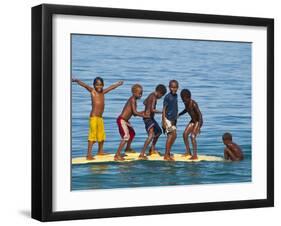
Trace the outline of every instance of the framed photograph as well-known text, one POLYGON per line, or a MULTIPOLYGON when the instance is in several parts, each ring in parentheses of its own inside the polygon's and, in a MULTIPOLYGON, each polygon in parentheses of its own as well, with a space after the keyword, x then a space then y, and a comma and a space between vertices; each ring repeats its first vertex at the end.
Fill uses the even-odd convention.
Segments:
POLYGON ((32 8, 32 217, 41 221, 112 217, 264 207, 274 206, 274 19, 263 18, 194 14, 185 13, 43 4, 32 8))

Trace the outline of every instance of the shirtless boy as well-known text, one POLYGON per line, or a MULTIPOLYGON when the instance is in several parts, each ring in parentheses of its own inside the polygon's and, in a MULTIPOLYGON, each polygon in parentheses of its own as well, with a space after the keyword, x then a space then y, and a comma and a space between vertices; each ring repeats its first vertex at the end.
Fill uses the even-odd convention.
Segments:
POLYGON ((237 144, 232 141, 232 135, 229 133, 224 133, 224 135, 222 137, 223 142, 226 146, 224 150, 224 157, 226 160, 230 160, 235 161, 243 160, 244 157, 241 149, 237 144))
POLYGON ((179 87, 179 83, 175 80, 171 80, 169 83, 169 87, 170 93, 165 96, 163 104, 162 123, 163 130, 167 133, 166 148, 164 158, 164 160, 173 161, 174 161, 174 158, 170 155, 171 148, 176 139, 177 136, 176 131, 176 124, 177 122, 178 108, 177 91, 179 87))
POLYGON ((117 123, 119 130, 120 135, 122 139, 121 140, 120 144, 114 158, 115 161, 123 161, 124 157, 121 156, 121 152, 126 143, 127 144, 126 149, 126 150, 130 150, 132 141, 134 139, 135 133, 135 132, 132 126, 129 121, 129 120, 132 116, 132 115, 141 117, 145 117, 144 112, 138 112, 137 109, 137 100, 141 98, 143 91, 142 86, 138 84, 134 84, 131 89, 132 95, 128 100, 125 105, 120 116, 117 119, 117 123))
POLYGON ((104 129, 104 124, 102 116, 104 111, 105 102, 104 99, 104 95, 114 89, 123 84, 123 81, 120 81, 112 85, 105 89, 103 89, 104 85, 104 80, 100 77, 96 77, 93 83, 93 87, 92 87, 77 79, 72 79, 72 82, 75 82, 90 92, 91 96, 92 105, 92 109, 90 113, 89 124, 88 146, 87 157, 88 160, 93 160, 94 158, 92 155, 92 148, 94 143, 98 142, 98 150, 97 155, 102 155, 106 154, 103 149, 103 145, 106 138, 106 135, 104 129))
POLYGON ((183 134, 183 138, 186 148, 186 152, 183 156, 189 156, 191 155, 189 143, 188 139, 189 135, 190 135, 193 148, 193 154, 191 158, 189 159, 193 160, 198 159, 197 152, 197 145, 196 138, 200 132, 200 130, 203 124, 202 114, 201 113, 197 103, 193 100, 191 98, 191 92, 187 89, 183 89, 181 92, 181 97, 184 104, 185 105, 185 109, 180 113, 179 112, 179 117, 184 114, 187 113, 190 115, 191 119, 186 128, 183 134))
POLYGON ((149 155, 156 154, 158 153, 155 149, 156 144, 159 137, 162 133, 162 131, 160 127, 154 118, 155 113, 162 113, 162 111, 156 110, 157 99, 159 99, 165 95, 167 91, 165 86, 161 84, 159 86, 158 84, 154 92, 149 95, 145 100, 144 102, 145 108, 145 115, 149 116, 149 118, 143 118, 143 119, 147 133, 148 133, 148 137, 145 142, 142 150, 139 156, 139 159, 147 159, 146 155, 145 157, 146 150, 148 146, 151 142, 152 140, 152 145, 149 151, 149 155))

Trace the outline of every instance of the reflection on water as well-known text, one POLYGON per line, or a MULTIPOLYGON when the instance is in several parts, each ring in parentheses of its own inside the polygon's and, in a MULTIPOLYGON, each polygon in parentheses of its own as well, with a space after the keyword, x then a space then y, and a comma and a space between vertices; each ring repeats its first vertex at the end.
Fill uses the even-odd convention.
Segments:
MULTIPOLYGON (((223 156, 223 146, 220 138, 224 132, 229 131, 233 134, 235 140, 244 150, 246 157, 244 161, 236 163, 225 163, 203 162, 197 163, 137 162, 98 164, 72 166, 72 189, 76 190, 85 189, 96 189, 128 187, 174 185, 185 184, 200 184, 242 182, 251 181, 251 43, 244 43, 159 39, 77 35, 72 35, 72 73, 77 78, 91 85, 95 77, 99 75, 104 78, 105 87, 119 80, 124 80, 124 85, 107 94, 105 98, 106 103, 104 117, 107 139, 104 146, 107 152, 114 153, 120 141, 116 120, 129 96, 132 84, 139 83, 144 87, 143 97, 138 103, 138 110, 144 109, 142 102, 149 93, 153 91, 156 85, 160 83, 167 85, 170 79, 177 79, 180 85, 178 93, 184 88, 190 89, 193 97, 198 103, 203 115, 204 123, 198 141, 199 154, 223 156)), ((76 84, 72 84, 72 157, 85 156, 87 151, 88 118, 91 107, 90 94, 76 84)), ((138 151, 142 148, 146 135, 145 128, 142 120, 137 117, 132 117, 131 122, 136 132, 136 136, 132 146, 138 151)), ((185 149, 181 135, 190 119, 186 114, 178 120, 178 137, 172 149, 174 153, 183 153, 185 149)), ((166 138, 163 134, 158 141, 157 147, 163 154, 166 138)), ((162 108, 163 98, 158 101, 158 109, 162 108)), ((179 97, 179 110, 184 109, 179 97)), ((158 114, 155 119, 160 123, 162 118, 158 114)), ((98 148, 94 146, 93 151, 95 154, 98 148)))

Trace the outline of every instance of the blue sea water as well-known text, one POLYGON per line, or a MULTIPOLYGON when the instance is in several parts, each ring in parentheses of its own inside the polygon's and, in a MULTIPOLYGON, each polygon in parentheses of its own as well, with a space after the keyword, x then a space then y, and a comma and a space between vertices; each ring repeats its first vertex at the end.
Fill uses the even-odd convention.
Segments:
MULTIPOLYGON (((204 123, 200 135, 197 139, 199 154, 219 156, 223 156, 224 146, 221 139, 222 134, 227 131, 232 133, 234 141, 242 147, 246 158, 239 162, 199 162, 195 163, 173 162, 154 162, 148 161, 100 163, 85 165, 72 165, 72 190, 158 186, 250 182, 251 179, 251 43, 211 41, 117 37, 111 36, 79 35, 72 35, 72 76, 91 85, 95 76, 101 76, 104 80, 106 87, 119 80, 124 80, 124 85, 106 94, 104 118, 107 139, 104 145, 105 152, 115 153, 120 141, 116 119, 120 114, 125 103, 131 94, 131 86, 136 83, 140 83, 144 87, 143 97, 138 102, 138 110, 144 110, 142 102, 148 94, 154 91, 156 85, 160 83, 168 85, 169 80, 174 79, 179 81, 178 95, 183 87, 191 90, 193 99, 197 101, 203 116, 204 123)), ((88 120, 91 107, 91 101, 89 93, 83 88, 73 82, 72 87, 72 157, 86 156, 87 150, 88 120)), ((131 122, 136 132, 136 136, 132 146, 135 150, 140 151, 147 136, 142 119, 138 117, 132 117, 131 122)), ((184 153, 185 149, 182 134, 190 119, 188 115, 184 115, 178 121, 178 136, 171 152, 184 153)), ((166 137, 162 135, 159 139, 157 149, 164 153, 166 137)), ((161 110, 163 99, 158 101, 157 108, 161 110)), ((179 111, 183 110, 183 105, 179 96, 179 111)), ((155 118, 161 124, 160 114, 155 118)), ((93 153, 97 153, 97 146, 93 147, 93 153)))

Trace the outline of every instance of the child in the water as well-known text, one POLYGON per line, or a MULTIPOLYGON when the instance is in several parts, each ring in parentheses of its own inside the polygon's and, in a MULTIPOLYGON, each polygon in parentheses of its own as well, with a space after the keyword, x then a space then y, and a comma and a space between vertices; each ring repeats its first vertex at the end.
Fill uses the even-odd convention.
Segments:
POLYGON ((89 124, 88 146, 87 157, 88 160, 92 160, 95 159, 92 155, 92 147, 94 143, 98 142, 98 150, 97 155, 103 155, 108 154, 103 151, 103 145, 106 138, 106 135, 104 129, 104 124, 102 116, 104 111, 105 102, 104 99, 104 95, 114 89, 123 84, 123 81, 120 81, 104 89, 103 90, 104 84, 104 80, 100 77, 96 77, 93 83, 93 87, 92 87, 77 79, 72 79, 72 82, 75 82, 90 92, 91 96, 92 105, 92 109, 90 113, 89 124))
POLYGON ((191 98, 191 92, 187 89, 183 89, 181 92, 181 97, 183 102, 185 106, 185 109, 177 116, 179 117, 184 114, 187 113, 190 115, 191 119, 186 128, 183 134, 183 138, 186 148, 186 152, 183 156, 189 156, 191 155, 189 143, 188 139, 189 135, 190 135, 193 148, 193 154, 191 158, 189 159, 193 160, 198 159, 197 152, 197 143, 196 138, 200 132, 203 122, 202 114, 199 108, 197 103, 192 99, 191 98))
POLYGON ((155 154, 158 153, 155 149, 156 144, 159 137, 162 133, 162 131, 160 127, 154 117, 156 113, 161 113, 163 112, 156 109, 157 99, 159 99, 165 95, 167 91, 165 86, 161 84, 158 84, 156 88, 154 92, 153 92, 146 98, 144 102, 145 108, 145 114, 150 117, 148 118, 143 118, 144 124, 145 124, 145 128, 148 134, 148 136, 145 142, 142 150, 139 156, 139 159, 147 159, 146 155, 145 154, 147 147, 151 142, 152 140, 152 145, 149 151, 149 155, 155 154))
POLYGON ((140 112, 137 111, 137 100, 141 98, 143 91, 142 86, 138 84, 136 84, 132 86, 132 95, 128 100, 125 105, 120 116, 117 119, 117 123, 119 130, 120 135, 122 139, 121 140, 120 144, 114 158, 115 161, 121 161, 126 160, 121 156, 121 152, 126 143, 127 143, 126 149, 128 154, 131 150, 131 145, 133 138, 134 140, 135 132, 132 126, 129 121, 130 118, 134 115, 134 116, 145 117, 145 115, 144 111, 140 112))
POLYGON ((226 146, 224 150, 224 157, 226 160, 230 160, 235 161, 243 160, 244 156, 243 157, 242 149, 237 144, 232 141, 232 137, 231 133, 224 133, 222 137, 223 142, 226 146))

